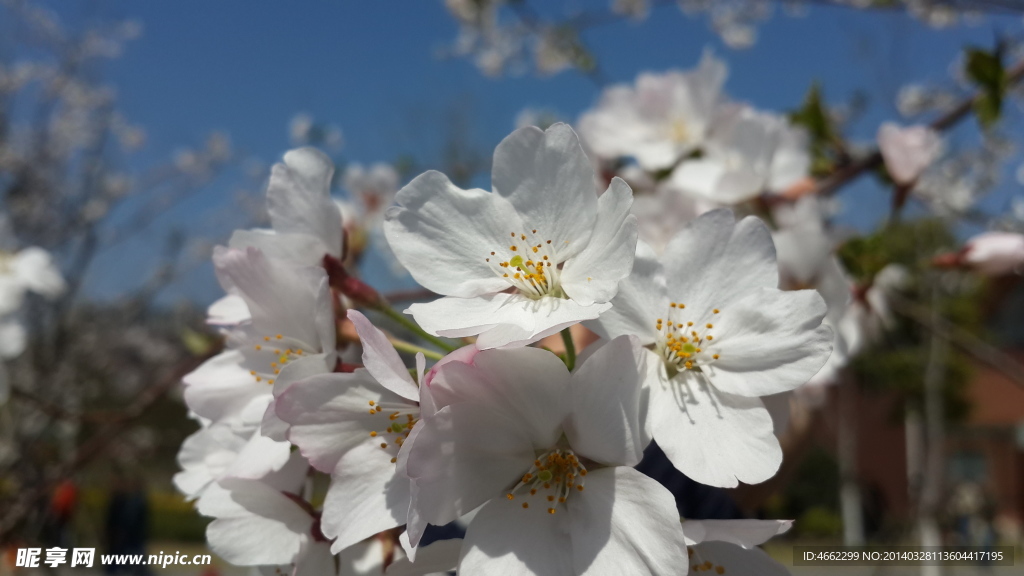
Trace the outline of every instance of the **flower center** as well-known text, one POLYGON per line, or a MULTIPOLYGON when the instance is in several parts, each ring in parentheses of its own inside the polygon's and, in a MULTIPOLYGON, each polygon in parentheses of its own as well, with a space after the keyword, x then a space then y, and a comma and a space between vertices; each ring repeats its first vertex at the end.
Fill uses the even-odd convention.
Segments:
POLYGON ((485 260, 496 274, 504 279, 520 293, 536 299, 546 296, 565 297, 559 285, 560 263, 556 261, 555 247, 550 239, 544 240, 539 237, 535 228, 528 234, 512 232, 509 247, 500 251, 492 251, 485 260))
POLYGON ((673 142, 680 144, 688 142, 690 137, 688 126, 685 120, 681 118, 679 118, 670 123, 670 137, 673 142))
POLYGON ((380 448, 393 454, 390 462, 397 463, 397 453, 411 433, 414 426, 418 421, 420 416, 418 408, 399 404, 391 404, 386 407, 377 401, 370 400, 368 412, 372 415, 381 416, 381 430, 368 432, 370 437, 380 441, 380 448))
POLYGON ((295 339, 279 334, 272 336, 263 336, 263 344, 255 344, 253 347, 255 351, 261 353, 257 358, 255 367, 249 371, 257 382, 265 382, 269 385, 273 385, 276 377, 287 364, 302 357, 308 352, 316 353, 305 344, 295 339))
MULTIPOLYGON (((659 334, 656 344, 658 353, 663 357, 667 367, 678 372, 684 370, 698 370, 720 358, 720 352, 712 334, 714 327, 713 318, 703 319, 687 313, 685 304, 671 302, 667 316, 667 320, 659 317, 656 321, 656 328, 659 334)), ((721 310, 713 309, 712 315, 718 315, 721 310)))
POLYGON ((572 491, 582 492, 584 488, 584 479, 588 471, 571 450, 558 449, 550 451, 536 459, 529 470, 505 497, 510 501, 514 501, 518 495, 523 501, 521 507, 525 510, 531 509, 531 503, 538 504, 540 508, 545 508, 549 514, 555 514, 558 507, 565 505, 572 491))

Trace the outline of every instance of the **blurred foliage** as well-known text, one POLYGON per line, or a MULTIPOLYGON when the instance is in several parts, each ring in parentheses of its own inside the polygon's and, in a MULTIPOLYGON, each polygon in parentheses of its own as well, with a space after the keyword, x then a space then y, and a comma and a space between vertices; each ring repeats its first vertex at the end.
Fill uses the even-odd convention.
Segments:
POLYGON ((955 249, 958 244, 957 240, 949 225, 940 219, 928 218, 911 221, 894 223, 880 229, 872 234, 853 238, 842 244, 837 252, 842 264, 857 283, 868 283, 888 264, 898 264, 904 266, 912 273, 928 267, 930 258, 941 252, 955 249))
POLYGON ((839 502, 838 498, 840 481, 838 465, 833 456, 822 447, 815 447, 805 456, 792 480, 785 488, 780 497, 774 500, 765 512, 772 518, 794 518, 799 520, 794 524, 793 534, 797 536, 829 536, 834 534, 830 530, 831 522, 839 518, 839 502))
MULTIPOLYGON (((877 273, 889 263, 902 265, 909 274, 908 282, 899 289, 909 302, 928 303, 921 311, 929 311, 932 300, 932 288, 939 286, 938 314, 941 318, 973 334, 982 330, 982 284, 958 272, 940 272, 931 267, 930 260, 935 254, 955 249, 956 238, 949 225, 940 219, 922 219, 888 225, 871 235, 850 240, 841 246, 838 253, 846 269, 861 284, 870 283, 877 273)), ((888 326, 884 337, 872 348, 857 356, 851 364, 851 369, 864 390, 893 391, 901 397, 903 409, 922 411, 924 399, 924 377, 930 353, 931 330, 907 318, 897 308, 892 325, 888 326)), ((969 410, 966 394, 972 373, 972 360, 951 348, 944 359, 943 393, 946 419, 959 422, 967 417, 969 410)), ((903 413, 893 414, 894 422, 903 421, 903 413)))
POLYGON ((1002 46, 997 46, 993 51, 987 51, 977 48, 966 48, 965 71, 968 78, 979 88, 980 93, 973 106, 976 117, 983 128, 989 128, 998 121, 1001 115, 1003 101, 1008 85, 1008 80, 1002 58, 1002 46))
POLYGON ((830 116, 824 101, 819 83, 813 83, 809 89, 800 108, 790 113, 789 118, 793 123, 806 129, 810 138, 810 147, 812 160, 811 173, 816 177, 823 177, 830 174, 838 160, 839 152, 837 145, 840 141, 838 132, 830 116))
MULTIPOLYGON (((193 542, 204 543, 206 527, 212 519, 201 517, 192 503, 188 502, 177 492, 159 489, 147 491, 148 513, 148 541, 193 542)), ((111 489, 94 487, 82 490, 80 503, 76 513, 76 523, 77 542, 100 546, 106 545, 102 541, 111 494, 111 489)))
POLYGON ((843 524, 841 516, 833 510, 822 507, 812 507, 804 512, 796 521, 795 526, 799 526, 799 534, 804 537, 832 537, 839 536, 842 532, 843 524))

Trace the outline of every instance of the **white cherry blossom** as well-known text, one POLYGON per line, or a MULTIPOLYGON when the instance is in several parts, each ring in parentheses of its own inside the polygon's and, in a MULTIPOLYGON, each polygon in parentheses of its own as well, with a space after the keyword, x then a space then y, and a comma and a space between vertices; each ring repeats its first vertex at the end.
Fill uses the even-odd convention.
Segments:
POLYGON ((944 150, 944 144, 939 133, 927 126, 921 125, 903 127, 891 122, 885 122, 879 128, 877 138, 879 148, 889 174, 896 183, 902 185, 912 185, 930 165, 937 160, 944 150))
POLYGON ((326 254, 339 259, 343 253, 342 219, 337 205, 331 197, 330 189, 334 166, 328 157, 317 149, 308 147, 292 150, 285 154, 283 163, 274 164, 267 189, 267 207, 272 229, 237 230, 228 242, 231 248, 257 247, 269 257, 288 261, 297 266, 318 265, 326 254))
POLYGON ((699 195, 722 204, 733 204, 749 200, 764 192, 781 192, 807 176, 810 166, 810 158, 806 132, 792 125, 785 117, 765 112, 759 112, 748 106, 732 104, 720 107, 717 114, 714 131, 706 143, 702 157, 683 161, 673 172, 671 177, 674 185, 685 191, 699 195))
MULTIPOLYGON (((431 385, 431 395, 439 411, 423 417, 400 454, 399 466, 413 480, 410 532, 415 529, 415 521, 442 525, 482 505, 468 527, 459 564, 459 573, 482 575, 674 574, 685 561, 681 532, 671 493, 654 481, 633 470, 645 446, 639 412, 644 355, 633 337, 615 339, 591 354, 571 375, 555 355, 537 348, 480 351, 470 364, 453 362, 439 370, 431 385)), ((418 534, 410 534, 411 544, 417 543, 418 534)))
POLYGON ((21 307, 25 292, 33 292, 52 299, 61 295, 66 289, 65 282, 50 253, 40 247, 29 247, 14 253, 0 252, 0 316, 17 311, 21 307))
POLYGON ((610 307, 608 302, 631 267, 637 231, 635 217, 629 214, 632 197, 629 187, 620 179, 613 179, 607 191, 599 197, 593 193, 594 171, 571 127, 557 123, 545 131, 532 127, 516 130, 495 149, 491 192, 478 189, 461 190, 438 172, 425 172, 400 191, 396 199, 399 205, 388 210, 385 232, 395 256, 421 285, 446 297, 427 304, 414 304, 407 310, 425 331, 438 336, 459 337, 478 335, 477 346, 482 349, 525 345, 585 319, 593 319, 610 307))
POLYGON ((709 53, 705 53, 696 69, 688 72, 672 71, 659 74, 643 73, 638 76, 634 85, 616 85, 606 89, 595 107, 582 115, 578 123, 580 134, 589 149, 605 160, 631 156, 646 170, 659 170, 672 167, 683 158, 703 146, 710 131, 713 118, 722 98, 722 89, 727 73, 726 64, 709 53))
POLYGON ((969 239, 965 245, 961 258, 966 265, 984 275, 995 276, 1014 274, 1020 274, 1024 269, 1024 235, 1010 232, 991 231, 980 234, 969 239))
POLYGON ((295 268, 284 262, 268 258, 255 248, 240 250, 218 248, 213 256, 217 273, 238 290, 252 316, 251 322, 239 325, 228 332, 228 349, 207 361, 183 379, 186 385, 185 399, 191 409, 200 416, 214 421, 237 420, 248 423, 261 421, 275 388, 282 391, 290 383, 307 376, 332 371, 336 364, 334 315, 325 271, 318 267, 295 268))
POLYGON ((732 487, 739 482, 760 483, 775 474, 782 456, 770 416, 759 397, 789 391, 805 383, 825 364, 831 350, 832 331, 821 323, 827 309, 821 296, 813 290, 779 291, 775 252, 768 229, 756 218, 748 217, 737 223, 729 210, 716 210, 698 217, 671 241, 660 260, 641 243, 632 275, 621 283, 612 309, 590 327, 607 338, 633 333, 649 348, 645 386, 650 390, 650 406, 647 416, 652 434, 675 467, 696 481, 713 486, 732 487))
MULTIPOLYGON (((361 313, 353 310, 347 315, 358 331, 363 347, 364 367, 350 373, 334 373, 315 376, 293 384, 279 396, 275 407, 277 415, 288 425, 287 436, 316 469, 332 475, 324 507, 322 531, 333 540, 332 551, 338 552, 374 534, 405 524, 409 505, 409 481, 397 475, 396 463, 399 450, 420 418, 421 391, 386 336, 372 325, 361 313)), ((418 372, 422 381, 424 361, 420 354, 418 372)))

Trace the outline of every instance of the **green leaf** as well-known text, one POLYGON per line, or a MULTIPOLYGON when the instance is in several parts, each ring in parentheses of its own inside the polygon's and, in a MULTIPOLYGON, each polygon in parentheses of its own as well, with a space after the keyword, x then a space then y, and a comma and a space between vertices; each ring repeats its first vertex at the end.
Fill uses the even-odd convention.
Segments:
POLYGON ((1002 60, 1002 49, 998 47, 991 52, 976 48, 967 48, 966 71, 968 78, 979 88, 980 93, 973 105, 975 114, 982 127, 987 128, 993 125, 1001 116, 1003 101, 1008 84, 1002 60))

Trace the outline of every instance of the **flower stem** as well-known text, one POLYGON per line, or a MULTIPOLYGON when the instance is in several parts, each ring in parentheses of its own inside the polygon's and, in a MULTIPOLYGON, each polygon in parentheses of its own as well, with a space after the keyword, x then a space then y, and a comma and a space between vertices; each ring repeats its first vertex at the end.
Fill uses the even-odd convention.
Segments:
POLYGON ((388 339, 396 350, 411 353, 422 353, 425 357, 440 361, 444 355, 438 352, 425 348, 416 345, 405 341, 393 338, 388 339))
POLYGON ((426 332, 413 321, 403 314, 399 312, 386 303, 381 303, 375 308, 387 316, 400 324, 420 337, 446 352, 450 352, 455 351, 456 347, 437 337, 426 332))
POLYGON ((574 344, 570 330, 570 328, 566 328, 561 331, 562 339, 565 346, 565 352, 564 361, 569 371, 573 371, 576 359, 576 353, 574 344))

